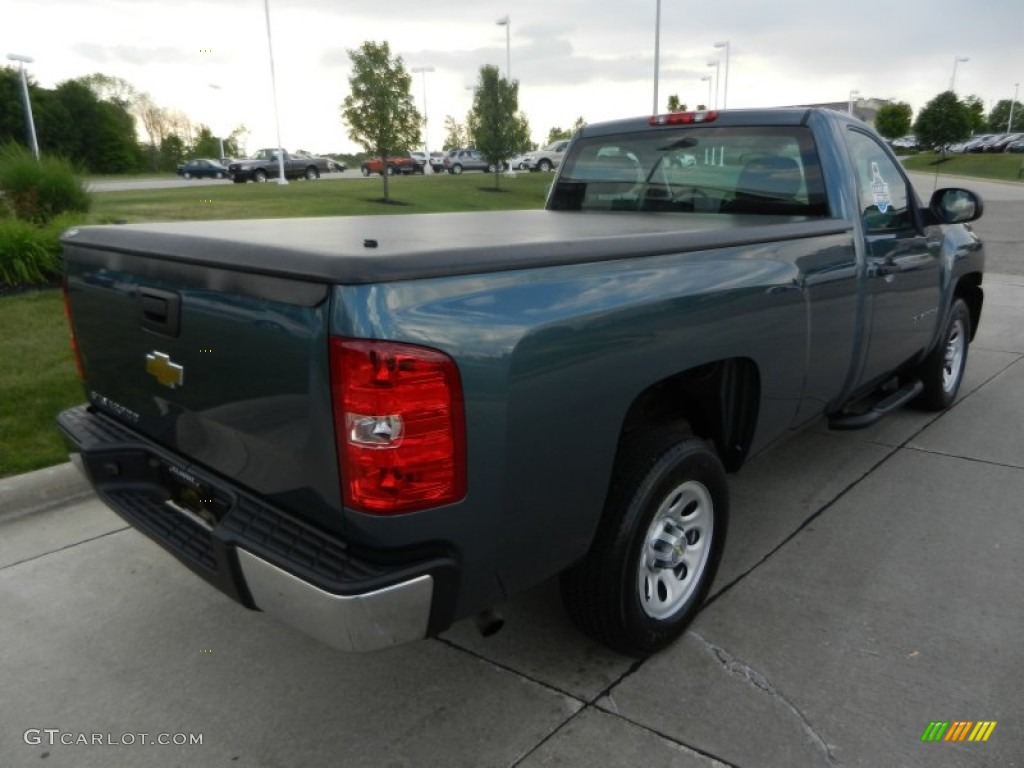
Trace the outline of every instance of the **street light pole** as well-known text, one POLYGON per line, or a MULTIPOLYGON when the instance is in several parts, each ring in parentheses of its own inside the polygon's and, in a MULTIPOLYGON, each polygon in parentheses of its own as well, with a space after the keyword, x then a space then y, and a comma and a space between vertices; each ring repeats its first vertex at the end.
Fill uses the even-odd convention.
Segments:
MULTIPOLYGON (((715 85, 714 108, 717 109, 718 103, 719 80, 720 66, 720 62, 718 59, 707 64, 708 68, 714 66, 716 71, 715 76, 715 85)), ((709 103, 708 108, 712 108, 709 103)))
POLYGON ((950 91, 955 93, 955 88, 957 68, 958 63, 964 63, 969 61, 969 57, 958 57, 954 56, 954 63, 952 75, 950 83, 950 91))
POLYGON ((1014 96, 1011 102, 1008 122, 1007 133, 1013 133, 1013 126, 1014 110, 1019 91, 1019 81, 1015 86, 1014 96))
POLYGON ((711 75, 701 76, 702 81, 708 81, 708 103, 705 108, 710 110, 711 106, 711 83, 713 79, 711 75))
POLYGON ((26 74, 24 65, 27 63, 33 63, 34 59, 28 56, 19 54, 8 53, 6 57, 10 60, 19 62, 19 67, 23 93, 23 100, 26 113, 26 123, 27 131, 31 148, 36 159, 39 160, 40 155, 34 123, 26 74))
POLYGON ((264 0, 267 31, 272 88, 276 129, 277 133, 279 176, 277 183, 283 185, 288 184, 284 171, 284 152, 280 136, 280 128, 278 102, 276 88, 276 78, 274 64, 271 32, 271 28, 269 6, 269 0, 264 0))
POLYGON ((660 29, 661 7, 661 0, 656 0, 656 15, 655 38, 654 61, 653 98, 653 103, 652 114, 656 116, 659 112, 658 101, 659 72, 660 62, 660 29))
POLYGON ((430 158, 428 146, 429 141, 428 130, 427 96, 426 81, 426 73, 431 73, 435 71, 432 66, 425 66, 421 67, 415 67, 411 69, 412 73, 418 73, 422 74, 423 103, 424 107, 424 150, 427 160, 427 165, 430 165, 430 158))
POLYGON ((510 50, 510 33, 511 23, 510 16, 507 15, 496 22, 497 25, 506 27, 506 77, 511 83, 510 50))
POLYGON ((725 78, 722 102, 722 109, 727 109, 727 100, 729 76, 730 48, 730 41, 726 40, 714 44, 714 49, 725 48, 725 78))
POLYGON ((855 89, 850 90, 848 100, 848 114, 852 116, 854 115, 853 109, 854 107, 854 97, 860 95, 859 90, 855 89))

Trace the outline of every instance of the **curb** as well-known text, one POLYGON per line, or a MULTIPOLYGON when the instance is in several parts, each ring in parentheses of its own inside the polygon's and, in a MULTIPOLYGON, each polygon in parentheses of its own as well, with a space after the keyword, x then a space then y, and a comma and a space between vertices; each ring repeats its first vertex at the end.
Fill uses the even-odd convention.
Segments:
POLYGON ((43 511, 76 499, 86 497, 93 492, 86 478, 68 461, 67 463, 5 478, 0 480, 0 524, 30 514, 43 511))

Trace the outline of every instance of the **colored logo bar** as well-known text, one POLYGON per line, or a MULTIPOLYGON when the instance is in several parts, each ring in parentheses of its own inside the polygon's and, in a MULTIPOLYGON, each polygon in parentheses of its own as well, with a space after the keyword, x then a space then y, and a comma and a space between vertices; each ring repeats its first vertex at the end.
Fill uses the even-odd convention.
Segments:
POLYGON ((949 741, 958 742, 968 741, 973 742, 983 742, 988 740, 997 725, 997 721, 931 721, 921 736, 921 742, 949 741))

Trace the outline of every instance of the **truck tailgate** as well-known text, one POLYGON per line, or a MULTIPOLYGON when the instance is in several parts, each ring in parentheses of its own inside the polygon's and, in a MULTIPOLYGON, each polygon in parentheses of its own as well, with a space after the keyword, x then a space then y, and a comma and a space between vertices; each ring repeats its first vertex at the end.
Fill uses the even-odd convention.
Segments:
POLYGON ((338 529, 341 523, 336 460, 331 414, 327 335, 327 287, 320 284, 67 244, 65 251, 69 309, 83 364, 86 393, 91 406, 192 463, 235 480, 277 504, 338 529))

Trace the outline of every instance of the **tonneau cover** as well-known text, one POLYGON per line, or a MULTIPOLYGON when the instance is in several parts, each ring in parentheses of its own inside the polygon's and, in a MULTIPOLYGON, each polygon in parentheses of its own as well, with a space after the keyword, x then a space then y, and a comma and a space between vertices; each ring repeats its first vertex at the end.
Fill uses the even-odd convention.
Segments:
POLYGON ((68 230, 62 238, 65 247, 97 249, 245 272, 342 284, 361 284, 501 271, 701 250, 849 232, 852 223, 835 219, 712 214, 590 213, 532 210, 522 211, 215 221, 96 226, 68 230))

